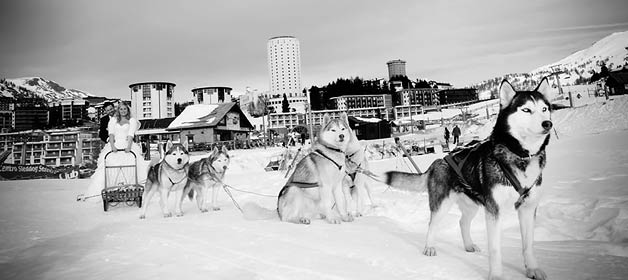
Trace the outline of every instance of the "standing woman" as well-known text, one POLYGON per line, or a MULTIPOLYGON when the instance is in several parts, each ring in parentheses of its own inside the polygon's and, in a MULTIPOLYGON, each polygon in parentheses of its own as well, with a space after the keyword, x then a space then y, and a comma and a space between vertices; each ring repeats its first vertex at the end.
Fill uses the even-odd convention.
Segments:
MULTIPOLYGON (((108 143, 102 150, 98 159, 98 166, 91 178, 87 191, 83 194, 79 195, 79 199, 84 201, 88 200, 100 201, 100 191, 106 187, 105 180, 105 157, 107 157, 107 165, 130 165, 135 163, 137 167, 137 180, 141 183, 145 181, 147 174, 148 166, 148 162, 144 161, 141 148, 138 144, 134 142, 134 136, 139 127, 139 122, 131 116, 130 109, 125 103, 120 103, 114 116, 109 120, 108 129, 109 134, 108 143), (135 156, 131 155, 130 152, 134 152, 135 156), (109 152, 113 153, 106 156, 109 152)), ((117 183, 110 180, 108 186, 117 183)), ((130 181, 133 178, 123 178, 130 181)))

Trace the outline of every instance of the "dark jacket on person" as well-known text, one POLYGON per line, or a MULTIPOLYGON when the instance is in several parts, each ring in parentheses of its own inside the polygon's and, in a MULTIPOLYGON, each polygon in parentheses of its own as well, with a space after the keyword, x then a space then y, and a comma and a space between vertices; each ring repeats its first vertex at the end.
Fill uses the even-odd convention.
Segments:
POLYGON ((450 137, 450 133, 448 129, 449 128, 445 128, 444 137, 445 139, 449 139, 450 137))
POLYGON ((106 115, 100 119, 99 137, 103 142, 107 142, 109 135, 108 128, 108 124, 110 119, 110 115, 106 115))
POLYGON ((460 128, 457 126, 456 125, 453 129, 452 134, 454 136, 460 136, 461 134, 460 128))

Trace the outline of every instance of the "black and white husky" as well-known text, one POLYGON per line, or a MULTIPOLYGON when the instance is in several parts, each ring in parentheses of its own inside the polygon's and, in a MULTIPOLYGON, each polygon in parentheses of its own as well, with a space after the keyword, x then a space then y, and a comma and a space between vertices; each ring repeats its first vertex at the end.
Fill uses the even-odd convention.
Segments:
POLYGON ((428 256, 436 256, 434 240, 437 228, 453 204, 457 202, 462 213, 460 223, 463 242, 466 251, 471 252, 480 251, 470 237, 470 225, 480 206, 484 206, 488 240, 489 262, 489 279, 500 279, 503 273, 501 247, 501 226, 503 217, 501 213, 506 209, 515 208, 518 213, 522 240, 522 247, 527 277, 535 279, 546 279, 546 274, 540 268, 533 251, 535 214, 539 202, 542 171, 546 163, 545 148, 549 141, 552 124, 550 117, 550 90, 548 82, 545 77, 534 91, 515 91, 510 83, 503 81, 500 87, 500 110, 492 134, 485 140, 475 145, 464 148, 432 163, 428 170, 422 174, 412 174, 392 171, 387 174, 387 183, 393 187, 401 189, 420 191, 427 189, 431 214, 424 254, 428 256))
POLYGON ((191 200, 196 193, 197 206, 201 212, 216 211, 220 210, 217 204, 217 195, 220 189, 223 185, 222 181, 230 162, 230 158, 226 146, 223 146, 221 150, 215 147, 208 157, 195 162, 190 165, 188 173, 188 179, 181 200, 187 195, 191 200))
POLYGON ((183 190, 186 185, 188 179, 187 175, 189 164, 189 154, 185 145, 178 143, 173 144, 171 141, 167 141, 166 150, 162 160, 158 163, 150 167, 148 173, 143 194, 143 203, 140 212, 140 219, 145 219, 147 209, 153 195, 158 192, 160 195, 160 204, 162 211, 164 217, 171 217, 172 214, 167 204, 170 192, 174 192, 177 197, 175 201, 175 212, 176 216, 182 216, 181 203, 184 197, 183 190))

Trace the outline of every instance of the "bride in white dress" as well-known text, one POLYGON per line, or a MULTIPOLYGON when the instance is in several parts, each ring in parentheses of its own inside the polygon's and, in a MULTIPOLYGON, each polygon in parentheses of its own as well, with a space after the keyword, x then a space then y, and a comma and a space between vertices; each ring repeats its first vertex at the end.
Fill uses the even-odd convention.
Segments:
POLYGON ((85 193, 79 196, 79 200, 88 201, 101 201, 100 195, 105 186, 113 186, 120 182, 133 182, 132 174, 125 172, 127 174, 122 174, 117 170, 108 171, 107 176, 107 184, 105 184, 105 155, 108 166, 119 165, 132 165, 135 159, 135 163, 137 167, 137 179, 138 183, 143 184, 146 179, 149 162, 144 161, 141 148, 137 143, 133 142, 134 135, 139 128, 139 121, 132 117, 131 118, 130 109, 125 103, 120 103, 116 111, 115 116, 111 118, 108 124, 108 130, 109 134, 108 143, 102 149, 98 159, 97 168, 91 178, 90 183, 85 193), (107 156, 108 152, 114 152, 112 153, 107 156), (135 153, 135 157, 131 153, 135 153))

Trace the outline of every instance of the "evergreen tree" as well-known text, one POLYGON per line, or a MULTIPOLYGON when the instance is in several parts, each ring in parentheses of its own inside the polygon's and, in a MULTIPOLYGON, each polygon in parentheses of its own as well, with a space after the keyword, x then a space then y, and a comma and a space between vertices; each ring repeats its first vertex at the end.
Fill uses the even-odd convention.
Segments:
POLYGON ((286 113, 291 111, 290 110, 289 102, 285 93, 283 94, 282 107, 282 113, 286 113))

